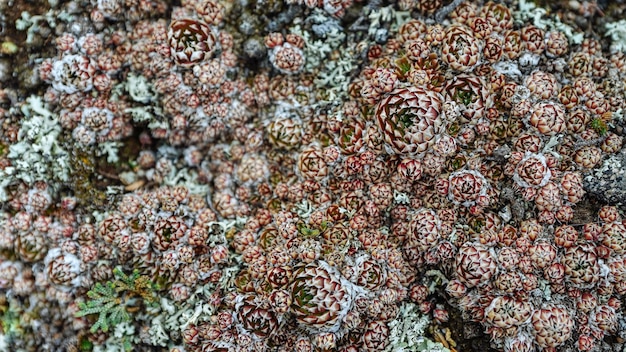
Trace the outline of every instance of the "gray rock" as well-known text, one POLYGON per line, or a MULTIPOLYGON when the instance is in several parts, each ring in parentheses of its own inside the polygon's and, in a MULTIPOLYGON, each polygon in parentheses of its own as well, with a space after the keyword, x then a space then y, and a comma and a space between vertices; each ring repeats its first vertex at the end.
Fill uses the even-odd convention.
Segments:
POLYGON ((603 202, 614 205, 619 204, 626 204, 626 149, 622 149, 619 153, 611 156, 604 161, 601 166, 586 173, 583 182, 585 190, 588 194, 598 199, 603 202))
POLYGON ((259 39, 255 38, 249 38, 244 42, 243 47, 243 51, 246 58, 249 59, 259 60, 264 58, 266 56, 267 52, 265 45, 259 39))

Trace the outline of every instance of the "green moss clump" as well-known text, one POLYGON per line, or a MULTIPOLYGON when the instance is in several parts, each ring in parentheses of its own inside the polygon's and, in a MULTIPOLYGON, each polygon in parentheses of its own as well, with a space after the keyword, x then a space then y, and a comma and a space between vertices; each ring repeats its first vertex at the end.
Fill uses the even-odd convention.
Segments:
POLYGON ((82 205, 97 208, 105 206, 107 198, 106 193, 96 185, 94 178, 96 174, 96 162, 93 154, 85 150, 75 148, 70 158, 71 172, 70 178, 72 182, 69 186, 72 190, 77 200, 82 205))

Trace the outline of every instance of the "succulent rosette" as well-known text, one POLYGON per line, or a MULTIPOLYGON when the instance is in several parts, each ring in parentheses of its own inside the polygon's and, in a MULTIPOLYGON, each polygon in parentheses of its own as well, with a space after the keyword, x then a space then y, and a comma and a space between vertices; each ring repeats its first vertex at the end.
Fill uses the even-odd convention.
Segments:
POLYGON ((266 338, 275 333, 279 326, 279 322, 275 313, 271 310, 269 306, 256 301, 252 295, 243 299, 236 307, 238 320, 244 329, 255 334, 258 338, 266 338))
POLYGON ((545 186, 551 178, 552 174, 548 166, 547 165, 545 156, 541 154, 536 154, 527 152, 522 160, 517 165, 513 178, 520 187, 527 188, 539 188, 545 186))
POLYGON ((468 243, 459 249, 456 259, 456 272, 460 281, 465 284, 468 288, 487 284, 491 278, 495 275, 497 268, 496 261, 487 247, 480 244, 468 243))
POLYGON ((211 28, 205 23, 201 21, 190 19, 172 20, 168 35, 171 55, 178 65, 191 65, 203 61, 211 56, 217 48, 217 39, 211 28))
POLYGON ((311 264, 304 265, 294 269, 293 280, 291 287, 292 300, 291 311, 295 316, 297 321, 304 327, 324 331, 338 331, 342 318, 346 315, 352 305, 355 286, 333 270, 327 263, 319 261, 311 264))
POLYGON ((474 123, 479 119, 485 115, 485 110, 489 108, 493 105, 492 93, 488 90, 488 85, 483 78, 474 75, 460 74, 453 77, 444 88, 445 94, 448 99, 456 102, 461 109, 462 114, 465 119, 474 123))
POLYGON ((468 207, 476 205, 480 207, 490 204, 490 199, 488 193, 489 183, 485 177, 480 172, 472 170, 464 170, 451 174, 449 177, 449 181, 448 196, 454 203, 463 205, 468 207))
POLYGON ((542 348, 554 348, 560 346, 571 337, 573 331, 574 321, 568 311, 563 307, 551 305, 535 311, 532 316, 531 321, 537 344, 542 348))
POLYGON ((481 44, 479 39, 475 38, 470 28, 462 25, 452 25, 446 32, 446 36, 442 48, 442 58, 453 70, 462 71, 469 71, 477 64, 481 57, 481 44))
POLYGON ((434 144, 438 135, 445 130, 447 122, 442 108, 444 99, 440 94, 422 87, 410 87, 396 89, 379 101, 375 109, 375 117, 377 125, 384 138, 388 152, 395 154, 417 155, 425 152, 434 144))

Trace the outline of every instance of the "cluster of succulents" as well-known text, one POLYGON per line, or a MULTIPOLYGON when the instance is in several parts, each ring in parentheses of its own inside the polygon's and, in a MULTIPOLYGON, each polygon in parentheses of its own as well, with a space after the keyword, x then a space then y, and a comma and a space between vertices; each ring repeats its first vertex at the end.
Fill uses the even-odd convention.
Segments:
POLYGON ((623 255, 620 247, 612 244, 623 240, 623 232, 617 228, 624 227, 616 207, 603 207, 598 214, 600 221, 583 224, 580 230, 570 225, 551 227, 542 226, 534 219, 523 221, 517 229, 499 224, 483 230, 478 241, 465 243, 460 249, 455 259, 456 270, 448 284, 447 292, 458 301, 459 306, 468 319, 482 322, 495 344, 506 351, 528 350, 537 347, 543 349, 557 348, 573 337, 577 337, 577 348, 582 351, 592 350, 598 341, 609 335, 622 334, 621 300, 623 296, 623 255))
MULTIPOLYGON (((403 321, 417 321, 401 312, 416 311, 435 326, 451 322, 451 309, 461 311, 457 319, 482 325, 493 347, 505 351, 552 351, 570 347, 587 352, 626 339, 626 221, 617 207, 605 206, 582 222, 577 207, 588 202, 582 181, 606 159, 623 149, 623 135, 615 120, 625 100, 626 58, 622 53, 607 54, 602 42, 591 37, 577 42, 558 26, 547 28, 501 3, 404 0, 386 3, 341 0, 267 1, 268 28, 254 28, 246 14, 267 2, 236 3, 214 0, 186 0, 172 7, 164 2, 101 0, 76 13, 83 30, 70 29, 55 36, 56 55, 38 61, 43 100, 32 97, 6 111, 1 109, 0 184, 5 205, 0 213, 0 293, 0 340, 28 351, 44 345, 51 349, 210 351, 405 351, 406 345, 394 346, 391 341, 407 341, 403 321), (105 188, 107 203, 94 203, 79 190, 105 188), (257 39, 262 63, 242 61, 257 39), (72 182, 83 166, 94 174, 81 176, 82 187, 72 182), (27 163, 37 161, 37 173, 27 163)), ((434 332, 431 337, 448 347, 454 344, 434 332)))

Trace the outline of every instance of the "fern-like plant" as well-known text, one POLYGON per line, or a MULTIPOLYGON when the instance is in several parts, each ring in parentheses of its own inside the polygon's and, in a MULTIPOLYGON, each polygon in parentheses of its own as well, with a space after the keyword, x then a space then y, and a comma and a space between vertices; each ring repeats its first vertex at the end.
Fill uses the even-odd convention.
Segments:
POLYGON ((76 314, 77 317, 83 317, 89 315, 98 314, 98 318, 90 330, 93 333, 99 330, 106 332, 122 322, 130 322, 131 318, 130 314, 139 310, 142 303, 146 303, 151 304, 156 302, 156 298, 155 291, 158 287, 145 276, 141 276, 136 269, 131 275, 127 275, 117 266, 113 271, 116 280, 107 282, 103 284, 97 282, 93 289, 87 292, 87 296, 91 299, 85 303, 79 303, 79 310, 76 314))

